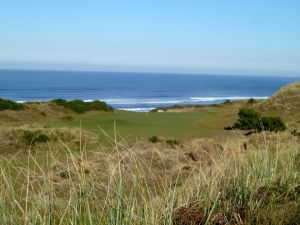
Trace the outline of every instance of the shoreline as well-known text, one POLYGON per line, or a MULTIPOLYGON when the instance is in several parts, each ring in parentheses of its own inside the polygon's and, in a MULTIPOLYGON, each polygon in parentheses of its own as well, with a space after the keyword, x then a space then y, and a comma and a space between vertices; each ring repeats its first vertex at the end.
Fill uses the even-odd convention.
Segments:
MULTIPOLYGON (((149 112, 157 110, 163 108, 177 108, 199 106, 206 106, 218 104, 224 104, 226 101, 235 102, 243 101, 251 99, 257 100, 257 101, 269 99, 271 97, 263 96, 229 96, 227 97, 190 97, 183 99, 174 100, 150 99, 124 99, 117 98, 115 99, 85 99, 81 101, 85 102, 102 101, 111 106, 117 110, 122 110, 134 112, 149 112)), ((47 99, 45 100, 31 100, 27 101, 23 100, 11 100, 19 103, 34 103, 49 102, 54 99, 47 99)), ((72 101, 74 99, 65 99, 68 101, 72 101)))

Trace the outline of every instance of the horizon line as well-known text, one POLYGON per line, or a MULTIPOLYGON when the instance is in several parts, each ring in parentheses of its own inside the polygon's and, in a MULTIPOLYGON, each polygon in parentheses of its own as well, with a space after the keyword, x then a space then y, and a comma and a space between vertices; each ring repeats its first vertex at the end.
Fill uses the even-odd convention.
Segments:
POLYGON ((216 72, 202 72, 194 71, 196 72, 189 71, 191 72, 177 71, 178 72, 172 71, 161 71, 153 70, 155 71, 135 70, 119 70, 91 69, 72 69, 68 68, 64 69, 62 68, 58 69, 44 68, 1 68, 0 66, 0 71, 31 71, 36 72, 34 71, 47 72, 79 72, 100 73, 122 73, 126 74, 130 73, 137 74, 154 74, 175 75, 188 75, 199 76, 204 75, 219 76, 242 76, 263 77, 292 77, 290 78, 299 77, 300 79, 300 74, 291 74, 285 75, 269 73, 257 73, 250 74, 252 73, 234 72, 231 73, 229 72, 220 73, 216 72))

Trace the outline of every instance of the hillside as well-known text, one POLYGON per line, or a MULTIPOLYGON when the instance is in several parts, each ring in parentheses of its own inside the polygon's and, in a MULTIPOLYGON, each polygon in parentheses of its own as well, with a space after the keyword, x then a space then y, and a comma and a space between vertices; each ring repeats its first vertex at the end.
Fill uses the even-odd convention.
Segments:
POLYGON ((257 110, 266 115, 273 115, 282 117, 285 121, 290 129, 299 129, 300 123, 300 81, 295 83, 289 84, 283 87, 273 95, 267 100, 256 106, 257 110))
POLYGON ((298 118, 299 118, 300 112, 300 82, 296 82, 296 83, 289 84, 283 87, 266 101, 262 102, 257 108, 264 113, 273 114, 279 115, 285 117, 286 119, 290 119, 294 120, 298 118))

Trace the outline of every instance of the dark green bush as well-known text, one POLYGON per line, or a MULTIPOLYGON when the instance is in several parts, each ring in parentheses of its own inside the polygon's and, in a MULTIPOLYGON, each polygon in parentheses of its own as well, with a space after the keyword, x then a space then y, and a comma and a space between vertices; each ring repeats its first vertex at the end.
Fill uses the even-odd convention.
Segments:
POLYGON ((81 100, 72 100, 74 101, 69 101, 67 107, 73 111, 79 113, 83 113, 89 110, 88 104, 87 104, 81 100))
POLYGON ((286 130, 286 126, 280 117, 275 117, 270 116, 266 117, 263 117, 261 118, 264 130, 275 131, 282 131, 286 130))
POLYGON ((17 111, 25 109, 25 106, 23 104, 14 102, 14 101, 4 99, 0 98, 0 111, 9 109, 12 110, 17 111))
POLYGON ((66 107, 68 106, 68 101, 64 99, 55 99, 53 100, 52 101, 52 102, 57 104, 58 105, 66 107))
POLYGON ((35 145, 37 143, 41 143, 49 141, 50 139, 47 135, 42 133, 40 130, 35 130, 37 131, 23 131, 23 135, 22 135, 24 142, 28 145, 35 145))
POLYGON ((257 101, 255 99, 251 98, 249 99, 248 99, 247 103, 251 105, 255 104, 257 101))
POLYGON ((181 144, 176 140, 168 139, 167 141, 166 139, 166 144, 167 144, 173 147, 173 146, 181 144))
POLYGON ((265 116, 263 117, 262 118, 261 114, 250 108, 241 108, 239 111, 238 115, 239 117, 237 121, 233 126, 234 129, 249 130, 254 130, 259 132, 263 130, 274 131, 284 131, 286 128, 286 126, 280 117, 265 116))
POLYGON ((156 136, 151 136, 153 137, 148 138, 148 141, 153 143, 157 143, 159 140, 160 139, 156 136))
POLYGON ((231 104, 231 101, 228 99, 227 98, 224 102, 224 104, 231 104))
POLYGON ((46 117, 47 116, 45 112, 40 112, 40 115, 46 117))
POLYGON ((70 115, 68 115, 60 117, 61 120, 68 121, 74 120, 74 117, 70 115))
POLYGON ((81 100, 75 100, 69 101, 62 99, 53 99, 52 102, 69 109, 75 112, 79 113, 83 113, 87 111, 95 110, 112 111, 113 109, 113 108, 105 103, 105 102, 97 100, 90 102, 85 102, 81 100))
POLYGON ((261 128, 261 115, 253 109, 249 108, 241 108, 239 111, 238 115, 239 117, 237 121, 234 125, 233 128, 237 129, 246 130, 256 130, 261 128))
POLYGON ((291 133, 291 134, 295 136, 300 137, 300 130, 294 129, 293 129, 291 133))

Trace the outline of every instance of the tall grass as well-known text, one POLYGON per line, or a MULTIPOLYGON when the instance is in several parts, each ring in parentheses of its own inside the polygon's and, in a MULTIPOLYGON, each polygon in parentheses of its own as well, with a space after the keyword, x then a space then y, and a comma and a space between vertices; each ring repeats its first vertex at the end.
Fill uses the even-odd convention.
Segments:
POLYGON ((125 142, 110 138, 114 150, 97 152, 93 157, 86 155, 85 143, 81 143, 80 151, 74 151, 62 142, 68 156, 63 159, 53 150, 48 150, 46 163, 38 162, 37 157, 29 151, 27 162, 20 162, 12 158, 1 162, 0 169, 0 218, 1 224, 86 224, 123 224, 161 224, 166 225, 179 224, 299 224, 300 220, 299 215, 300 192, 299 181, 299 148, 295 145, 287 146, 281 142, 280 137, 271 143, 265 143, 250 151, 241 150, 236 143, 236 148, 229 148, 226 144, 221 152, 212 153, 202 152, 207 155, 211 163, 194 163, 187 176, 183 176, 184 171, 179 169, 177 174, 170 179, 168 171, 163 169, 159 175, 153 172, 152 162, 140 157, 135 146, 131 147, 125 142), (93 160, 97 154, 98 160, 93 160))

